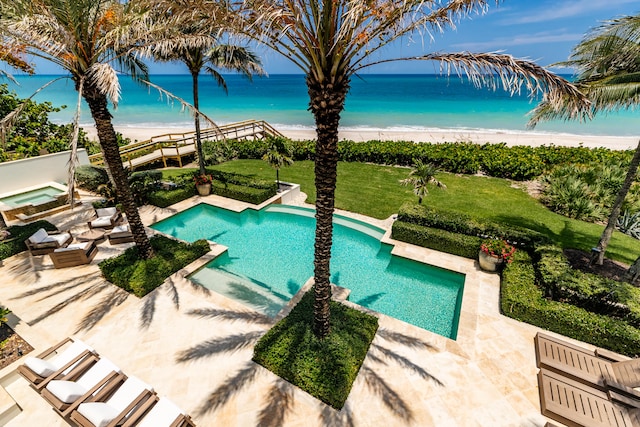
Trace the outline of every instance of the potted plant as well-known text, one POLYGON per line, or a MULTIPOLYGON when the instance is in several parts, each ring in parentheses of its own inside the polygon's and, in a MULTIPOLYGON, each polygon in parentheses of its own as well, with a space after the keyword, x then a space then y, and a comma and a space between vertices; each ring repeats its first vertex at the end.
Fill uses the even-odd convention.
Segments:
POLYGON ((503 240, 497 239, 488 239, 483 241, 480 247, 479 258, 479 263, 482 270, 494 272, 497 271, 507 263, 511 262, 513 254, 515 253, 516 248, 503 240))
POLYGON ((211 175, 203 174, 198 174, 194 176, 196 188, 200 196, 204 196, 209 195, 211 191, 211 187, 213 179, 211 175))

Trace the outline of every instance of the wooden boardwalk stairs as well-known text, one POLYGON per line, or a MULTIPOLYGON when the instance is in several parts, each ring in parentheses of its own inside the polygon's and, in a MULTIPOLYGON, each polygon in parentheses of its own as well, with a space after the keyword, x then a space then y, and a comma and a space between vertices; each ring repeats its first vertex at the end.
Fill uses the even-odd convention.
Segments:
MULTIPOLYGON (((182 168, 182 158, 195 155, 195 131, 184 133, 159 135, 145 141, 137 142, 120 147, 120 153, 123 165, 133 171, 138 168, 151 163, 162 161, 165 168, 168 160, 175 160, 182 168)), ((265 121, 249 120, 201 130, 201 141, 242 140, 253 140, 260 139, 270 136, 284 136, 265 121)), ((105 165, 102 152, 88 157, 91 163, 96 166, 105 165)))

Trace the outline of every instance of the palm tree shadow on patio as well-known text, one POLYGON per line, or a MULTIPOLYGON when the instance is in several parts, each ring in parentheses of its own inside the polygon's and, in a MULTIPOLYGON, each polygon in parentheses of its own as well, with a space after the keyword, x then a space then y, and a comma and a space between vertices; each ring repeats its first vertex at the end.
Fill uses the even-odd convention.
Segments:
MULTIPOLYGON (((410 404, 403 399, 402 394, 386 382, 384 378, 376 373, 376 364, 385 366, 392 363, 439 387, 445 386, 438 378, 384 343, 388 343, 395 347, 402 346, 417 350, 434 351, 434 347, 430 344, 414 337, 385 329, 379 329, 377 333, 378 341, 373 343, 360 371, 366 385, 388 410, 395 417, 406 423, 412 422, 414 417, 410 404)), ((259 326, 259 330, 208 340, 176 354, 176 362, 183 363, 252 348, 273 322, 270 318, 255 312, 214 309, 194 309, 186 314, 208 319, 215 319, 235 322, 240 321, 259 326)), ((249 390, 259 374, 264 368, 250 360, 209 394, 195 413, 201 416, 214 412, 226 405, 233 397, 249 390)), ((294 386, 277 376, 263 399, 264 403, 258 415, 257 426, 279 426, 284 424, 288 415, 295 413, 294 386)), ((349 426, 356 425, 348 399, 343 408, 338 410, 326 405, 319 415, 320 421, 324 426, 349 426)))

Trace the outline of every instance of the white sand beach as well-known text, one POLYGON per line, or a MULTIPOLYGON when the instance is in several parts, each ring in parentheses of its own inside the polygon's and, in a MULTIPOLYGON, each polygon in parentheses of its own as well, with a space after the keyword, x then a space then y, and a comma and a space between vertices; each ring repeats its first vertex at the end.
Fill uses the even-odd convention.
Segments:
MULTIPOLYGON (((542 145, 583 146, 591 148, 602 147, 621 150, 628 149, 635 149, 638 143, 638 137, 601 136, 552 133, 483 131, 452 129, 434 130, 420 131, 370 130, 344 130, 339 133, 340 138, 359 142, 373 140, 400 140, 437 143, 449 142, 468 141, 481 144, 487 143, 505 143, 510 146, 517 145, 523 145, 538 146, 542 145)), ((193 131, 193 128, 120 127, 116 126, 116 130, 133 141, 143 141, 155 136, 166 134, 178 134, 193 131)), ((294 140, 300 140, 315 139, 315 132, 311 130, 294 130, 278 129, 286 136, 294 140)), ((96 132, 94 127, 85 127, 84 129, 92 139, 96 139, 96 132)))

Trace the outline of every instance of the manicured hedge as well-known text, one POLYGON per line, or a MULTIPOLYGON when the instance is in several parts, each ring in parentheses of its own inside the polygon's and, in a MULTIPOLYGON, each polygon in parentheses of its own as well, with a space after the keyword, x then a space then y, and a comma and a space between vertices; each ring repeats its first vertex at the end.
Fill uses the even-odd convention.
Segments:
POLYGON ((212 193, 220 196, 255 204, 259 204, 274 196, 277 191, 273 188, 264 189, 247 187, 234 184, 225 185, 222 183, 214 181, 212 188, 212 193))
MULTIPOLYGON (((551 145, 538 147, 522 146, 508 146, 504 143, 479 145, 468 142, 424 143, 416 143, 405 141, 379 141, 357 142, 342 140, 338 144, 339 161, 366 162, 381 164, 411 166, 416 159, 435 164, 440 169, 447 172, 471 174, 483 172, 491 176, 521 180, 531 179, 560 164, 599 163, 612 163, 625 165, 629 163, 632 156, 632 151, 616 151, 603 148, 590 149, 583 147, 563 147, 551 145)), ((260 159, 268 149, 267 143, 263 141, 235 141, 234 146, 240 158, 260 159)), ((294 160, 313 160, 315 153, 315 141, 291 141, 294 160)))
POLYGON ((196 190, 195 185, 190 185, 186 187, 168 190, 157 190, 147 194, 147 199, 149 204, 163 208, 167 207, 174 204, 191 197, 196 194, 196 190))
POLYGON ((8 239, 0 242, 0 260, 2 260, 24 251, 28 249, 23 242, 27 239, 39 229, 43 228, 48 231, 54 231, 58 229, 55 226, 46 220, 40 220, 24 225, 15 225, 8 228, 7 229, 11 235, 8 239))
POLYGON ((540 233, 526 228, 502 224, 476 218, 459 212, 410 203, 406 203, 400 207, 398 214, 398 220, 419 225, 482 238, 497 238, 504 239, 512 244, 521 248, 533 248, 536 244, 547 242, 548 238, 540 233))
POLYGON ((337 409, 342 408, 378 328, 377 318, 333 301, 330 302, 331 318, 331 333, 321 341, 314 334, 311 327, 313 323, 313 290, 307 292, 289 314, 266 333, 255 346, 253 360, 315 397, 337 409))
POLYGON ((440 251, 472 259, 477 259, 482 239, 478 237, 455 233, 439 229, 409 223, 397 220, 393 223, 391 237, 394 239, 440 251))
POLYGON ((199 240, 191 244, 184 243, 158 234, 150 239, 151 244, 155 252, 155 257, 145 260, 139 258, 137 246, 133 246, 117 257, 109 258, 99 263, 102 273, 108 281, 137 296, 142 297, 159 286, 171 275, 205 254, 210 250, 207 240, 199 240))
POLYGON ((502 312, 506 315, 513 318, 566 336, 633 357, 640 355, 640 331, 622 320, 590 312, 586 310, 569 304, 545 299, 542 290, 535 285, 536 276, 531 258, 525 251, 517 251, 512 262, 506 266, 502 273, 501 296, 500 304, 502 312))

